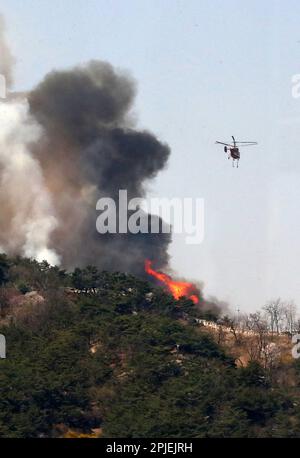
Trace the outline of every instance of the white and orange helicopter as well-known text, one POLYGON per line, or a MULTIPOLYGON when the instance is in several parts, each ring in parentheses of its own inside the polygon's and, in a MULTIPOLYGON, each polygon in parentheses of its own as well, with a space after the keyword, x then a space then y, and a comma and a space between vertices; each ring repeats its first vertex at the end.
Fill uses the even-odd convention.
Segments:
POLYGON ((224 145, 224 150, 228 155, 228 159, 232 158, 232 162, 233 168, 236 160, 237 162, 237 169, 239 163, 240 157, 240 153, 239 148, 241 147, 257 145, 258 144, 257 142, 243 141, 236 141, 234 137, 232 135, 233 143, 230 144, 221 142, 216 140, 216 144, 219 144, 224 145))

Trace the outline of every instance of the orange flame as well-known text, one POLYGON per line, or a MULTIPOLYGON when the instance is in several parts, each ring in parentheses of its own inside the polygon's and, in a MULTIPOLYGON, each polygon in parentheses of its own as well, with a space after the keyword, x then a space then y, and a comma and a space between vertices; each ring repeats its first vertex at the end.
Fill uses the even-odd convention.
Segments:
POLYGON ((167 287, 168 291, 172 294, 174 298, 178 300, 179 298, 184 296, 192 300, 195 304, 199 303, 199 298, 197 294, 196 295, 196 290, 195 286, 191 283, 180 281, 175 281, 168 275, 164 273, 156 271, 152 268, 152 262, 149 260, 145 260, 145 272, 152 276, 161 282, 167 287))

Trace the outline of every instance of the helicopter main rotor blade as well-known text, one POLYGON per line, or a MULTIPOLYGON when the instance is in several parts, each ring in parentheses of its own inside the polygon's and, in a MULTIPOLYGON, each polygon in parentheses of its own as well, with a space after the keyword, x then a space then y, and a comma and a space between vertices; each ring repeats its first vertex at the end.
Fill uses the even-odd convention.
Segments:
POLYGON ((234 145, 225 143, 217 141, 214 143, 224 145, 226 146, 233 147, 233 146, 234 145))
POLYGON ((243 142, 243 144, 237 144, 238 149, 239 148, 243 147, 254 146, 258 144, 257 142, 251 142, 249 143, 243 142))
POLYGON ((259 144, 257 142, 247 141, 236 141, 236 144, 244 144, 251 145, 255 145, 259 144))

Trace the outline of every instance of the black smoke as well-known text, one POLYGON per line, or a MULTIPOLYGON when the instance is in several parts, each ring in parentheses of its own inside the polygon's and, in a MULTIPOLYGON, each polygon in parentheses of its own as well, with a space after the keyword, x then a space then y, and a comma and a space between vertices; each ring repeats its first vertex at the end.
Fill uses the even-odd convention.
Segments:
MULTIPOLYGON (((113 197, 117 202, 119 189, 127 189, 128 198, 145 196, 147 182, 156 176, 166 165, 170 152, 169 147, 158 139, 152 133, 135 128, 131 112, 136 92, 136 85, 131 77, 113 68, 109 63, 93 61, 88 64, 64 71, 52 71, 28 96, 30 112, 43 128, 43 137, 34 147, 34 154, 41 165, 47 186, 50 192, 58 221, 58 225, 51 237, 50 245, 59 255, 65 268, 95 264, 106 270, 117 270, 140 274, 144 271, 144 259, 151 258, 158 268, 166 267, 168 262, 167 252, 171 234, 99 234, 96 230, 96 219, 99 214, 96 210, 96 202, 101 197, 113 197)), ((150 215, 144 214, 144 218, 148 219, 150 215)))

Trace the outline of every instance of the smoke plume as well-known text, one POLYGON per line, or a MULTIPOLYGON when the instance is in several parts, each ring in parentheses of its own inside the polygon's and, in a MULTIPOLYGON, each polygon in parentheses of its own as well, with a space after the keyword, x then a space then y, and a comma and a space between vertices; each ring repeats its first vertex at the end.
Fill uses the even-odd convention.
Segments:
MULTIPOLYGON (((39 85, 20 99, 11 97, 0 105, 1 136, 0 141, 0 201, 2 209, 0 247, 9 254, 21 254, 39 259, 45 259, 52 264, 60 263, 65 269, 92 264, 107 270, 119 270, 144 275, 144 259, 151 257, 158 268, 166 266, 168 261, 167 251, 170 240, 170 234, 99 234, 96 230, 96 203, 100 197, 112 197, 117 202, 120 188, 128 191, 128 199, 145 196, 145 184, 151 179, 166 165, 170 149, 149 132, 134 128, 131 113, 136 91, 134 80, 105 62, 93 61, 69 70, 50 72, 39 85)), ((1 33, 2 70, 11 83, 11 59, 9 51, 1 33)), ((144 214, 144 218, 149 219, 150 215, 144 214)))
POLYGON ((25 100, 16 102, 0 103, 0 205, 1 209, 0 232, 0 245, 6 252, 18 253, 28 257, 35 258, 40 261, 46 259, 52 264, 57 264, 59 259, 54 250, 49 249, 49 236, 57 224, 50 195, 45 185, 41 167, 30 151, 30 144, 39 141, 41 134, 41 128, 29 114, 29 107, 25 100))
POLYGON ((129 76, 116 71, 111 65, 105 62, 93 61, 85 65, 69 70, 52 72, 28 95, 31 113, 42 127, 45 135, 34 148, 34 153, 41 165, 47 186, 51 194, 58 220, 58 227, 52 234, 51 243, 61 258, 64 266, 68 268, 78 265, 95 264, 106 270, 120 270, 135 273, 143 273, 144 258, 154 255, 156 261, 159 266, 166 265, 168 259, 167 250, 170 239, 169 234, 97 234, 95 223, 97 218, 96 203, 100 197, 112 197, 117 202, 120 188, 128 191, 128 198, 145 196, 145 181, 152 178, 166 165, 169 154, 168 146, 160 142, 153 134, 133 128, 130 112, 135 96, 135 83, 129 76))

